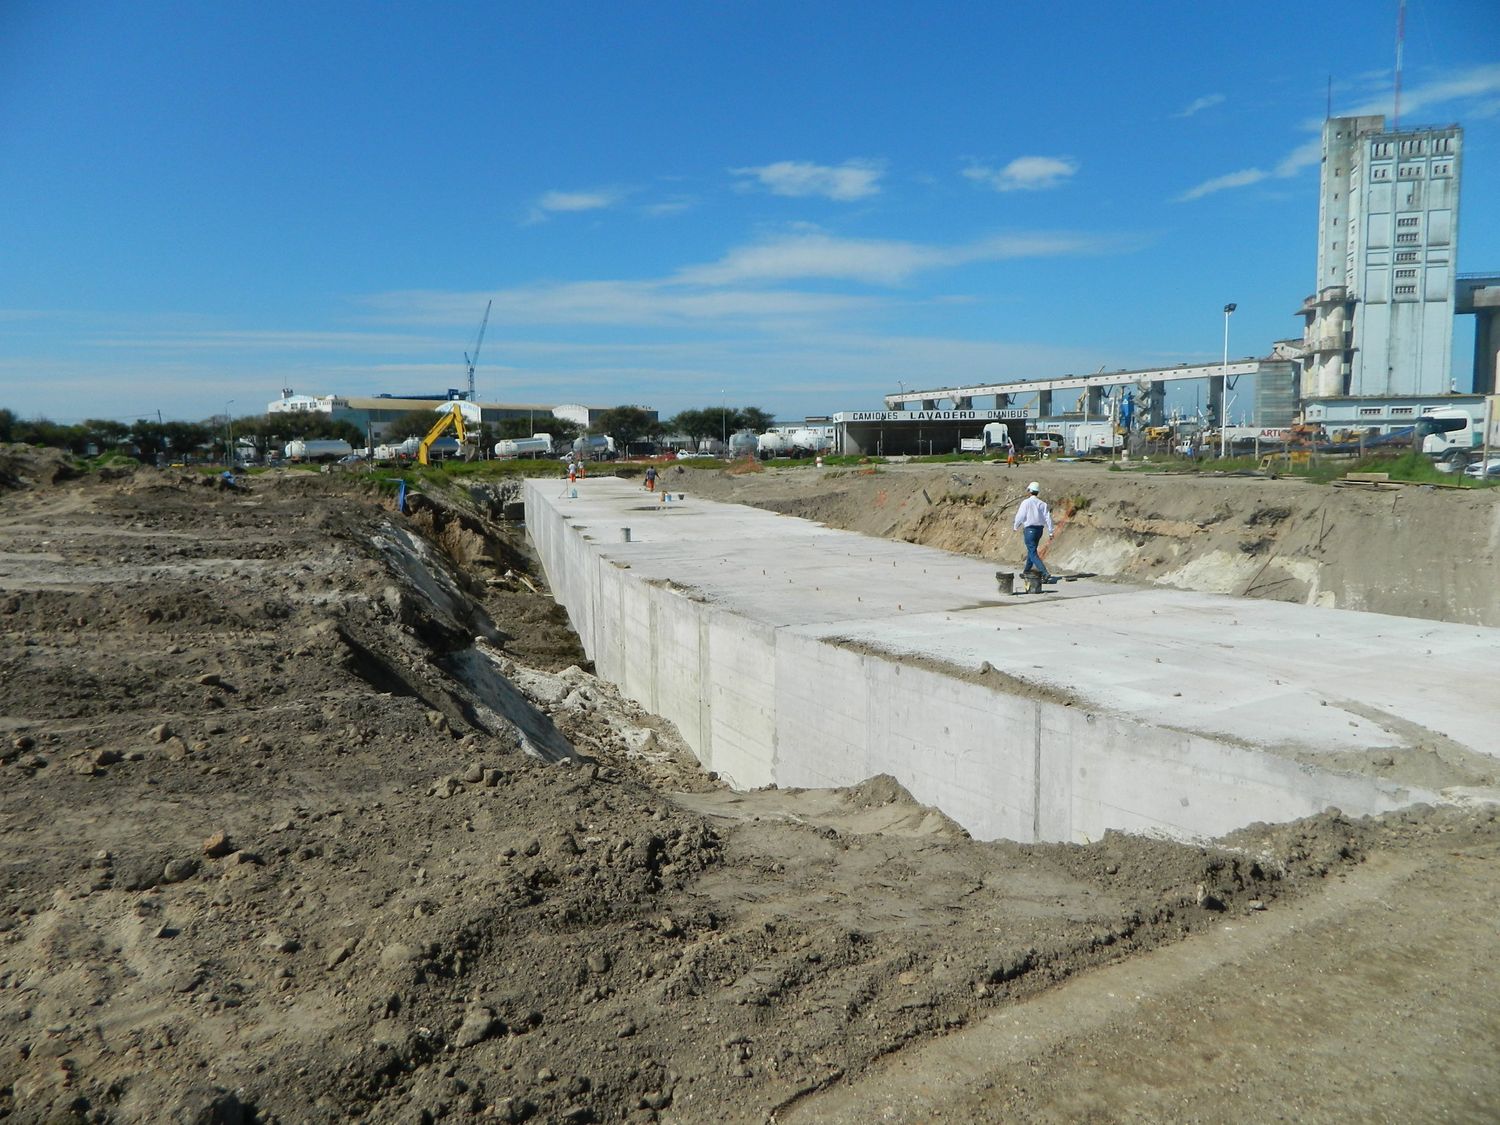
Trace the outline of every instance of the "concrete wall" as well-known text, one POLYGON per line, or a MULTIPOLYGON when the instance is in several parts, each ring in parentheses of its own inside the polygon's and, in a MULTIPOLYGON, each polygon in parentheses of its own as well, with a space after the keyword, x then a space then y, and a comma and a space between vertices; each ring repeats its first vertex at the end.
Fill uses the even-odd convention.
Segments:
MULTIPOLYGON (((843 786, 889 772, 923 802, 943 810, 979 838, 1088 841, 1112 829, 1194 838, 1214 836, 1251 822, 1289 820, 1336 804, 1351 814, 1384 811, 1434 796, 1378 780, 1317 770, 1224 738, 1172 729, 1019 686, 848 642, 852 621, 770 622, 652 574, 654 568, 684 572, 693 543, 685 536, 661 543, 624 544, 618 528, 631 506, 581 509, 555 497, 557 482, 529 482, 526 489, 526 523, 557 599, 567 610, 599 674, 645 708, 672 721, 703 764, 740 788, 843 786), (671 565, 651 566, 649 552, 675 551, 671 565)), ((701 544, 717 576, 735 567, 719 544, 701 544)), ((827 540, 808 540, 806 549, 828 554, 827 540)), ((852 534, 819 530, 821 534, 875 544, 852 534)), ((886 548, 940 554, 898 543, 886 548)), ((802 547, 788 540, 788 560, 802 547)), ((590 490, 618 483, 590 481, 590 490)), ((697 502, 724 511, 752 511, 697 502)), ((746 519, 777 519, 760 511, 746 519)))

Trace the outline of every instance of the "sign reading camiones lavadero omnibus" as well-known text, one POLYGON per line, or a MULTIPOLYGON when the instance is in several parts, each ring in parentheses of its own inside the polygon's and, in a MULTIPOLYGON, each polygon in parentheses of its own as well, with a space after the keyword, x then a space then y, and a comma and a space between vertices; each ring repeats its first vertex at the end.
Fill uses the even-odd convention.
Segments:
POLYGON ((1030 408, 1007 408, 986 410, 924 410, 858 411, 840 412, 833 415, 834 423, 864 423, 977 422, 1023 420, 1035 417, 1035 411, 1030 408))

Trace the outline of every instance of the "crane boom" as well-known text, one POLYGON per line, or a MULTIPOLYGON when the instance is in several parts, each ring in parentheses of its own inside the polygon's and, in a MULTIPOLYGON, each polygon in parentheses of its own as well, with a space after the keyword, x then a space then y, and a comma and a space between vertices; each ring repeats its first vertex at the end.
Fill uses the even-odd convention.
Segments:
POLYGON ((491 309, 493 303, 491 298, 487 305, 472 356, 465 352, 465 359, 467 364, 468 386, 468 401, 475 402, 475 372, 491 309))

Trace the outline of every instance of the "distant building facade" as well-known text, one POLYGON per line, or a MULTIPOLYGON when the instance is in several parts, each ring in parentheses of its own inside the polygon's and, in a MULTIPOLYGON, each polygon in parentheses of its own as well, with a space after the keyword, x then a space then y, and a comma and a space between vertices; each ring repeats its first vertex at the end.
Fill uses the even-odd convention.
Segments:
POLYGON ((297 395, 292 388, 282 388, 280 398, 268 404, 267 415, 313 413, 332 414, 337 400, 334 395, 322 396, 297 395))
POLYGON ((1383 116, 1329 118, 1323 129, 1316 289, 1300 310, 1305 319, 1302 395, 1306 398, 1353 396, 1423 396, 1452 391, 1452 350, 1463 129, 1456 125, 1386 130, 1383 116))
MULTIPOLYGON (((268 404, 267 415, 321 413, 335 420, 348 421, 369 435, 371 440, 378 442, 390 437, 386 429, 392 422, 415 411, 437 411, 458 402, 467 423, 493 424, 524 418, 534 431, 545 432, 551 419, 567 420, 587 429, 609 408, 569 404, 565 405, 500 403, 469 403, 459 392, 450 390, 446 396, 425 396, 384 394, 376 396, 312 396, 295 394, 291 388, 283 388, 281 398, 268 404)), ((653 422, 658 417, 655 410, 645 410, 653 422)))

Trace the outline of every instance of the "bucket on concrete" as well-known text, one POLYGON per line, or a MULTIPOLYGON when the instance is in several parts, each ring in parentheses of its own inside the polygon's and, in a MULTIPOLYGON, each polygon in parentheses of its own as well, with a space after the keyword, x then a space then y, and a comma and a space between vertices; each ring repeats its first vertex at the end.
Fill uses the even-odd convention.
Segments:
POLYGON ((1015 575, 1013 571, 1005 571, 997 571, 995 575, 1000 592, 1008 594, 1013 594, 1015 585, 1015 575))
POLYGON ((620 529, 621 541, 627 543, 632 542, 632 531, 630 527, 621 527, 620 529))

